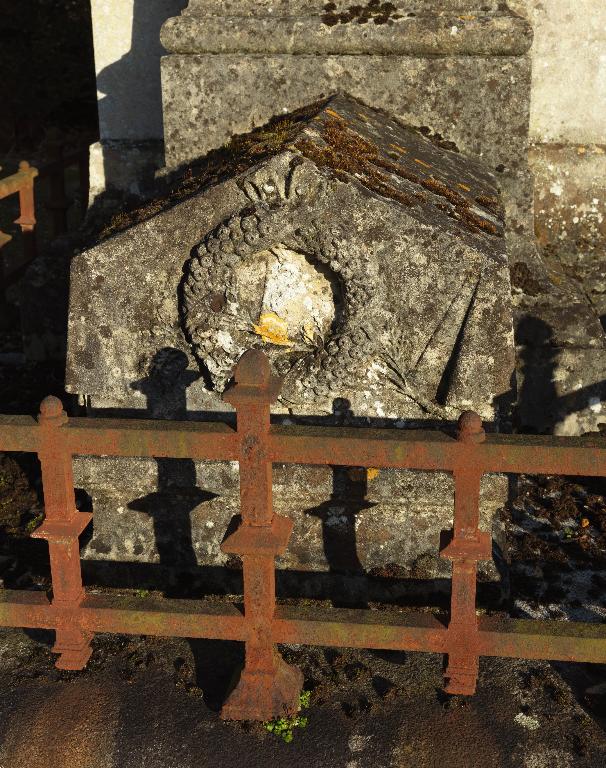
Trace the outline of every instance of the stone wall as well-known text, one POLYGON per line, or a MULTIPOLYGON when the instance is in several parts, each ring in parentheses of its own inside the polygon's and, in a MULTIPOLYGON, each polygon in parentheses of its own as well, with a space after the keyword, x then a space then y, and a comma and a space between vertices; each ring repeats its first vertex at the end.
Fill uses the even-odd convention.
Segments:
POLYGON ((108 186, 136 192, 163 163, 163 128, 160 77, 160 59, 164 52, 160 42, 160 29, 166 19, 179 13, 187 4, 187 0, 91 0, 91 5, 98 93, 100 140, 91 150, 91 199, 108 186))
POLYGON ((578 247, 605 240, 606 231, 606 4, 592 0, 509 0, 509 5, 531 21, 535 34, 532 51, 533 69, 530 120, 530 163, 535 176, 536 192, 536 228, 541 244, 578 247))

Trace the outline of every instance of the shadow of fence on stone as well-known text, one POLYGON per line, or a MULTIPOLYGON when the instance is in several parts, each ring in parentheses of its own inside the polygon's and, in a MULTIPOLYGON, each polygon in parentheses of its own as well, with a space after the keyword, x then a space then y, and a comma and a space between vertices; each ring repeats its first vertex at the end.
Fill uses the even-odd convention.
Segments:
MULTIPOLYGON (((594 410, 596 417, 601 411, 603 402, 606 398, 606 379, 589 385, 580 387, 571 392, 561 395, 557 391, 555 377, 557 371, 559 348, 555 345, 553 328, 546 322, 536 317, 526 316, 518 324, 516 331, 516 340, 521 350, 520 355, 522 379, 522 384, 519 390, 516 411, 517 431, 526 434, 536 433, 545 434, 553 434, 555 428, 569 416, 587 409, 594 410)), ((606 423, 606 412, 603 419, 606 423)))
MULTIPOLYGON (((157 491, 135 500, 128 505, 130 509, 147 513, 153 518, 155 542, 162 570, 176 579, 176 583, 167 592, 168 597, 175 589, 177 594, 181 593, 198 568, 192 537, 190 513, 200 504, 213 498, 217 495, 197 487, 195 462, 190 459, 157 458, 158 477, 157 491)), ((147 401, 147 414, 149 418, 187 421, 187 389, 200 375, 188 370, 188 359, 184 353, 174 348, 163 348, 155 355, 146 378, 132 384, 132 388, 144 394, 147 401)))

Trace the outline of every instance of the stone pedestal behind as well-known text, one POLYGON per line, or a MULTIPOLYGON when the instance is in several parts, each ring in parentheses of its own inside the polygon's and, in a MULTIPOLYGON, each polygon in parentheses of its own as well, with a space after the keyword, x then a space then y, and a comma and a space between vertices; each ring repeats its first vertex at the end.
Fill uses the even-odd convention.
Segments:
POLYGON ((347 3, 297 2, 270 3, 242 0, 226 3, 193 0, 183 14, 166 22, 160 38, 170 54, 162 59, 162 72, 166 158, 167 165, 173 167, 222 145, 234 134, 245 133, 277 114, 285 113, 337 91, 345 91, 373 107, 385 109, 407 123, 417 125, 456 144, 464 153, 479 156, 499 177, 508 214, 510 249, 532 258, 532 183, 527 163, 531 66, 527 52, 532 42, 531 25, 496 4, 466 0, 431 2, 371 4, 356 15, 347 3))

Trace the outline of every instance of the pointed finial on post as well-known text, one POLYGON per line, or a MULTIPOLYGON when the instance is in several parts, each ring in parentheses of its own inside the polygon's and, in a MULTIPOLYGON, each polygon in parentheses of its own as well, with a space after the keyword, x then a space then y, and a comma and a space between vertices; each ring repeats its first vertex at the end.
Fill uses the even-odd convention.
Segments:
POLYGON ((55 425, 60 425, 67 423, 68 419, 67 415, 63 408, 63 405, 60 399, 54 396, 47 396, 42 402, 40 406, 39 423, 52 423, 55 425))
POLYGON ((224 392, 223 397, 225 401, 235 405, 246 400, 259 399, 269 402, 274 402, 280 394, 282 379, 272 374, 268 357, 259 349, 252 349, 245 352, 239 360, 234 371, 234 383, 224 392))
POLYGON ((461 442, 468 443, 483 443, 487 437, 484 429, 483 429, 481 417, 475 411, 466 411, 460 417, 458 421, 457 439, 461 442))
POLYGON ((271 372, 269 362, 264 353, 258 349, 252 349, 245 352, 239 360, 236 366, 234 376, 236 383, 241 385, 262 388, 267 388, 271 379, 271 372))

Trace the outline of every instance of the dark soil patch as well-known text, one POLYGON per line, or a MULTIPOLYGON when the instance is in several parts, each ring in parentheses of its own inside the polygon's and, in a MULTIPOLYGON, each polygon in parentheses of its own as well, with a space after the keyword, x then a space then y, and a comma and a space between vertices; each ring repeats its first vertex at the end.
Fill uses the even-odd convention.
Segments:
POLYGON ((546 476, 535 478, 522 478, 520 494, 508 509, 510 521, 519 528, 511 535, 511 561, 533 563, 553 569, 554 565, 564 571, 580 567, 606 568, 606 489, 597 481, 580 482, 561 477, 546 476))

